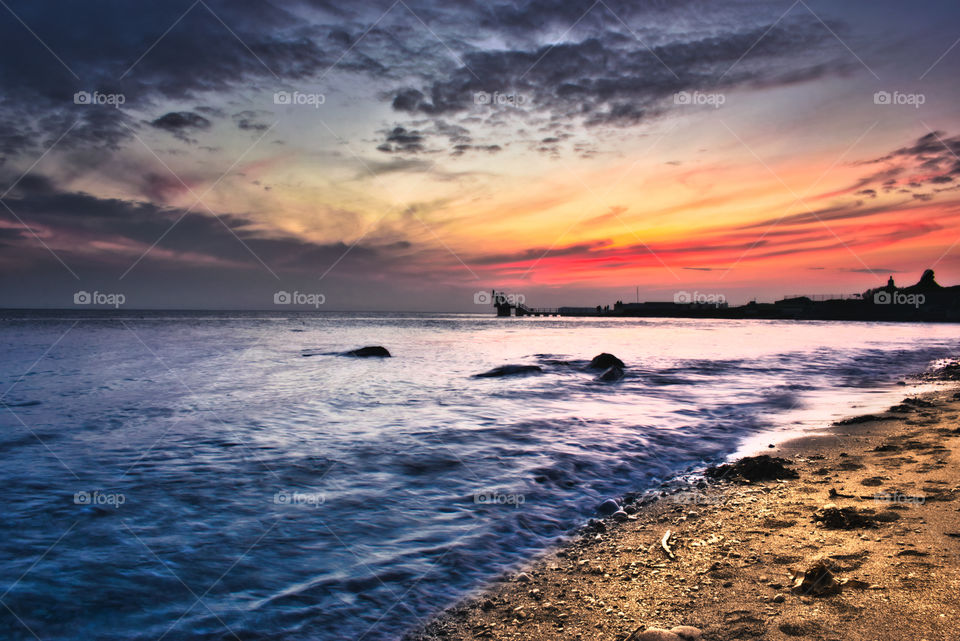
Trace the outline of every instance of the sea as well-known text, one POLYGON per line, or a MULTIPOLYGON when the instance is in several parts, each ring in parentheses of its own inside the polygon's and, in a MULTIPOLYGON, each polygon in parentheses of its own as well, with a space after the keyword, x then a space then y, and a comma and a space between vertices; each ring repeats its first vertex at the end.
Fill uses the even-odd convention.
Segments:
POLYGON ((424 624, 431 616, 576 533, 605 499, 654 490, 677 475, 689 475, 741 453, 824 428, 844 416, 883 410, 919 389, 916 376, 960 350, 960 325, 673 319, 497 318, 487 315, 406 313, 149 312, 0 311, 0 475, 4 489, 0 522, 0 638, 15 640, 395 640, 424 624), (627 364, 625 378, 605 383, 586 367, 593 355, 611 352, 627 364), (505 364, 539 365, 542 374, 480 379, 474 375, 505 364), (367 345, 385 346, 392 358, 352 358, 338 353, 367 345))

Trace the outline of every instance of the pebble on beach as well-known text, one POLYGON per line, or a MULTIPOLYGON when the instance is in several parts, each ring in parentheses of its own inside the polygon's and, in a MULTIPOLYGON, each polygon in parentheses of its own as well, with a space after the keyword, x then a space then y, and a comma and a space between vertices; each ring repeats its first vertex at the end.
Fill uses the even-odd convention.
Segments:
POLYGON ((685 641, 700 641, 702 633, 701 630, 695 627, 686 625, 684 626, 678 626, 671 629, 670 631, 685 641))
POLYGON ((679 626, 668 630, 660 628, 648 628, 643 631, 639 628, 630 635, 626 641, 700 641, 702 632, 699 629, 691 626, 679 626))

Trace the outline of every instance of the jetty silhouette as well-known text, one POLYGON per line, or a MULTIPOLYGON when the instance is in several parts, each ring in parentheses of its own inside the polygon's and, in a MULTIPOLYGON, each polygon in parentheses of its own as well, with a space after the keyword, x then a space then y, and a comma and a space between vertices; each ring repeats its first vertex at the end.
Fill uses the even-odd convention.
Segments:
POLYGON ((497 290, 492 291, 492 302, 499 317, 550 316, 577 317, 704 318, 914 322, 960 322, 960 286, 944 287, 937 283, 933 269, 927 269, 916 284, 905 287, 898 287, 891 276, 885 286, 869 289, 860 294, 844 295, 791 295, 772 303, 751 302, 740 306, 728 306, 721 296, 704 296, 679 291, 672 302, 662 301, 627 303, 618 300, 613 306, 540 308, 527 306, 521 297, 497 290))

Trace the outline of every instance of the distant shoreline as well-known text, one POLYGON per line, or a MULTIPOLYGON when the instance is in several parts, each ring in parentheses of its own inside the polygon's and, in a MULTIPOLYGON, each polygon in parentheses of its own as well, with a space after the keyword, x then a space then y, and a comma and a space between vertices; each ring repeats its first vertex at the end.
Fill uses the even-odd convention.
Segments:
MULTIPOLYGON (((142 309, 124 308, 115 309, 107 308, 0 308, 0 318, 27 320, 33 319, 54 320, 58 318, 73 320, 123 318, 140 315, 144 316, 162 314, 189 316, 236 314, 294 317, 319 317, 337 314, 360 314, 397 315, 401 314, 457 316, 498 320, 498 317, 481 312, 411 311, 299 309, 176 309, 146 308, 142 309)), ((879 323, 902 324, 906 323, 927 324, 960 324, 960 318, 947 320, 907 318, 864 319, 842 318, 797 318, 770 316, 751 316, 669 313, 665 314, 589 315, 565 314, 537 315, 561 318, 594 318, 598 320, 640 320, 663 319, 746 321, 814 322, 879 323)), ((507 322, 517 321, 516 317, 510 317, 507 322)))

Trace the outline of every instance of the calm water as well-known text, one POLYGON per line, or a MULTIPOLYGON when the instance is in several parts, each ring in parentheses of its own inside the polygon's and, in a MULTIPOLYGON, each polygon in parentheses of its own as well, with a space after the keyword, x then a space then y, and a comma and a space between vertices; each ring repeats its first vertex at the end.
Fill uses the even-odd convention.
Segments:
POLYGON ((672 474, 721 459, 761 433, 822 426, 858 405, 863 411, 885 407, 905 394, 895 383, 960 347, 960 326, 670 320, 512 319, 449 315, 379 314, 140 314, 64 316, 0 314, 0 467, 5 493, 0 535, 0 639, 64 639, 395 639, 435 611, 584 522, 602 499, 656 484, 672 474), (628 378, 613 384, 598 383, 579 367, 555 361, 585 360, 604 350, 628 363, 628 378), (470 375, 507 363, 542 364, 545 375, 477 380, 470 375), (390 360, 301 355, 340 350, 381 343, 395 355, 390 360), (504 503, 476 502, 494 494, 504 503))

